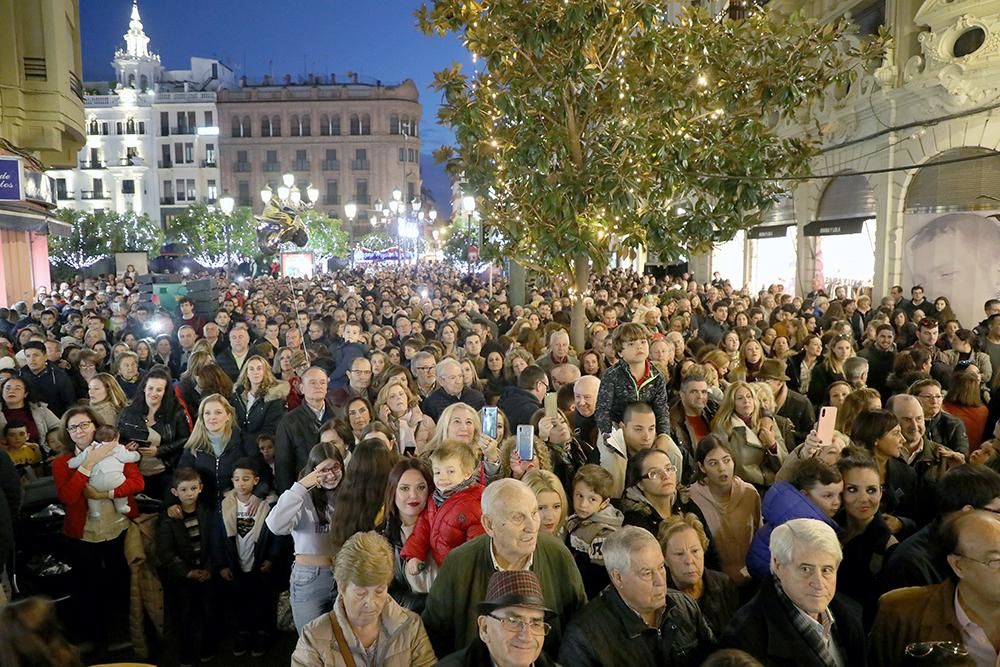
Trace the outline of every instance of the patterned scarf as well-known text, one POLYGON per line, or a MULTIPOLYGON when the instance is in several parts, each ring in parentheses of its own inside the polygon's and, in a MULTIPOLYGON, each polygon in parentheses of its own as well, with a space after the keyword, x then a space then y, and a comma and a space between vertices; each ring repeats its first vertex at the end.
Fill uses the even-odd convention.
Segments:
POLYGON ((829 640, 824 635, 824 631, 816 627, 815 623, 810 621, 806 616, 787 596, 783 590, 779 581, 776 576, 773 580, 778 599, 795 629, 805 642, 815 652, 821 663, 827 667, 844 667, 844 663, 832 646, 837 641, 833 635, 835 626, 835 622, 829 609, 824 611, 824 626, 828 625, 829 640))
POLYGON ((469 478, 445 491, 435 489, 432 495, 432 499, 438 509, 453 495, 479 482, 477 473, 475 471, 469 478))

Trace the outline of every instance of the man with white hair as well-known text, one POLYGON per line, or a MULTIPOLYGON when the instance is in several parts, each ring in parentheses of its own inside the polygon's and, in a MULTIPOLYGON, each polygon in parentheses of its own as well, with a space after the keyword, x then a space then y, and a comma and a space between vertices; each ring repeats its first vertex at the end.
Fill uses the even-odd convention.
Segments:
POLYGON ((588 375, 580 378, 574 383, 574 400, 575 408, 571 415, 571 424, 576 438, 587 443, 592 447, 597 445, 597 429, 595 417, 597 396, 599 391, 600 379, 594 376, 588 375))
POLYGON ((557 392, 564 386, 574 384, 581 376, 581 372, 578 366, 566 363, 556 366, 550 370, 549 374, 551 382, 551 387, 553 391, 557 392))
POLYGON ((445 408, 455 403, 463 402, 478 411, 485 405, 485 397, 481 392, 464 384, 463 373, 460 363, 452 358, 445 358, 436 365, 436 380, 437 388, 424 399, 421 404, 421 410, 433 420, 438 421, 445 408))
POLYGON ((477 621, 479 603, 485 600, 490 579, 494 572, 506 570, 530 570, 536 574, 541 585, 545 606, 556 614, 549 622, 552 628, 545 640, 545 649, 550 657, 556 654, 568 621, 587 601, 582 579, 571 554, 560 539, 541 532, 537 498, 528 486, 519 480, 505 478, 492 483, 483 492, 481 502, 483 527, 486 533, 452 550, 441 567, 428 595, 422 618, 437 655, 444 656, 467 646, 479 636, 477 621))
POLYGON ((548 352, 539 357, 535 360, 535 364, 551 375, 553 368, 562 364, 570 364, 575 366, 579 366, 577 358, 570 354, 570 338, 568 333, 562 329, 557 329, 550 334, 548 352))
POLYGON ((568 628, 559 653, 560 664, 576 667, 623 665, 638 667, 665 665, 676 667, 700 665, 714 647, 715 637, 697 604, 684 593, 668 588, 664 556, 656 539, 646 529, 626 525, 608 536, 602 544, 604 563, 612 583, 578 614, 568 628))
POLYGON ((842 559, 842 551, 835 530, 817 519, 792 519, 775 528, 770 539, 772 577, 764 582, 756 595, 736 613, 724 632, 720 642, 722 646, 744 650, 769 666, 784 667, 818 666, 823 667, 841 667, 865 664, 865 636, 861 621, 861 609, 853 602, 836 594, 837 571, 842 559))

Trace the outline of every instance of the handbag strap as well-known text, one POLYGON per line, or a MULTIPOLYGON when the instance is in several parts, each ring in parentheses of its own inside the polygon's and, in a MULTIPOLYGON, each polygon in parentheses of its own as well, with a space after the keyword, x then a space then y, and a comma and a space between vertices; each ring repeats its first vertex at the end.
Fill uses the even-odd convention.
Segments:
POLYGON ((348 646, 343 632, 333 613, 331 611, 328 615, 332 629, 342 657, 347 667, 358 667, 348 646))

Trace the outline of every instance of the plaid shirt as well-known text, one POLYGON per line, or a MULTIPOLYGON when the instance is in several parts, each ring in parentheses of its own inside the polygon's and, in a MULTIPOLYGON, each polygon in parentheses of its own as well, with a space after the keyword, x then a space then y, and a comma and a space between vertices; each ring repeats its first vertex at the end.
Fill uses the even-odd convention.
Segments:
POLYGON ((774 581, 777 597, 788 616, 793 626, 817 655, 822 664, 828 667, 845 667, 841 651, 837 646, 833 633, 836 621, 828 607, 821 615, 822 622, 818 622, 800 609, 787 597, 782 588, 779 580, 775 576, 774 581))

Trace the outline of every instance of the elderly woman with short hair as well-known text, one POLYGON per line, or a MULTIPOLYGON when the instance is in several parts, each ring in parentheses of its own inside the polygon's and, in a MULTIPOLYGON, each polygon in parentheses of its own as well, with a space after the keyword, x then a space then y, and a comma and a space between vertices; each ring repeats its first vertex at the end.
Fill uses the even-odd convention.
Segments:
POLYGON ((334 576, 339 593, 332 611, 317 618, 304 627, 291 659, 292 667, 346 667, 350 665, 378 665, 382 667, 418 667, 434 665, 437 660, 419 615, 404 609, 389 596, 388 589, 394 575, 394 556, 392 548, 384 537, 373 531, 355 534, 344 543, 336 558, 334 576))

